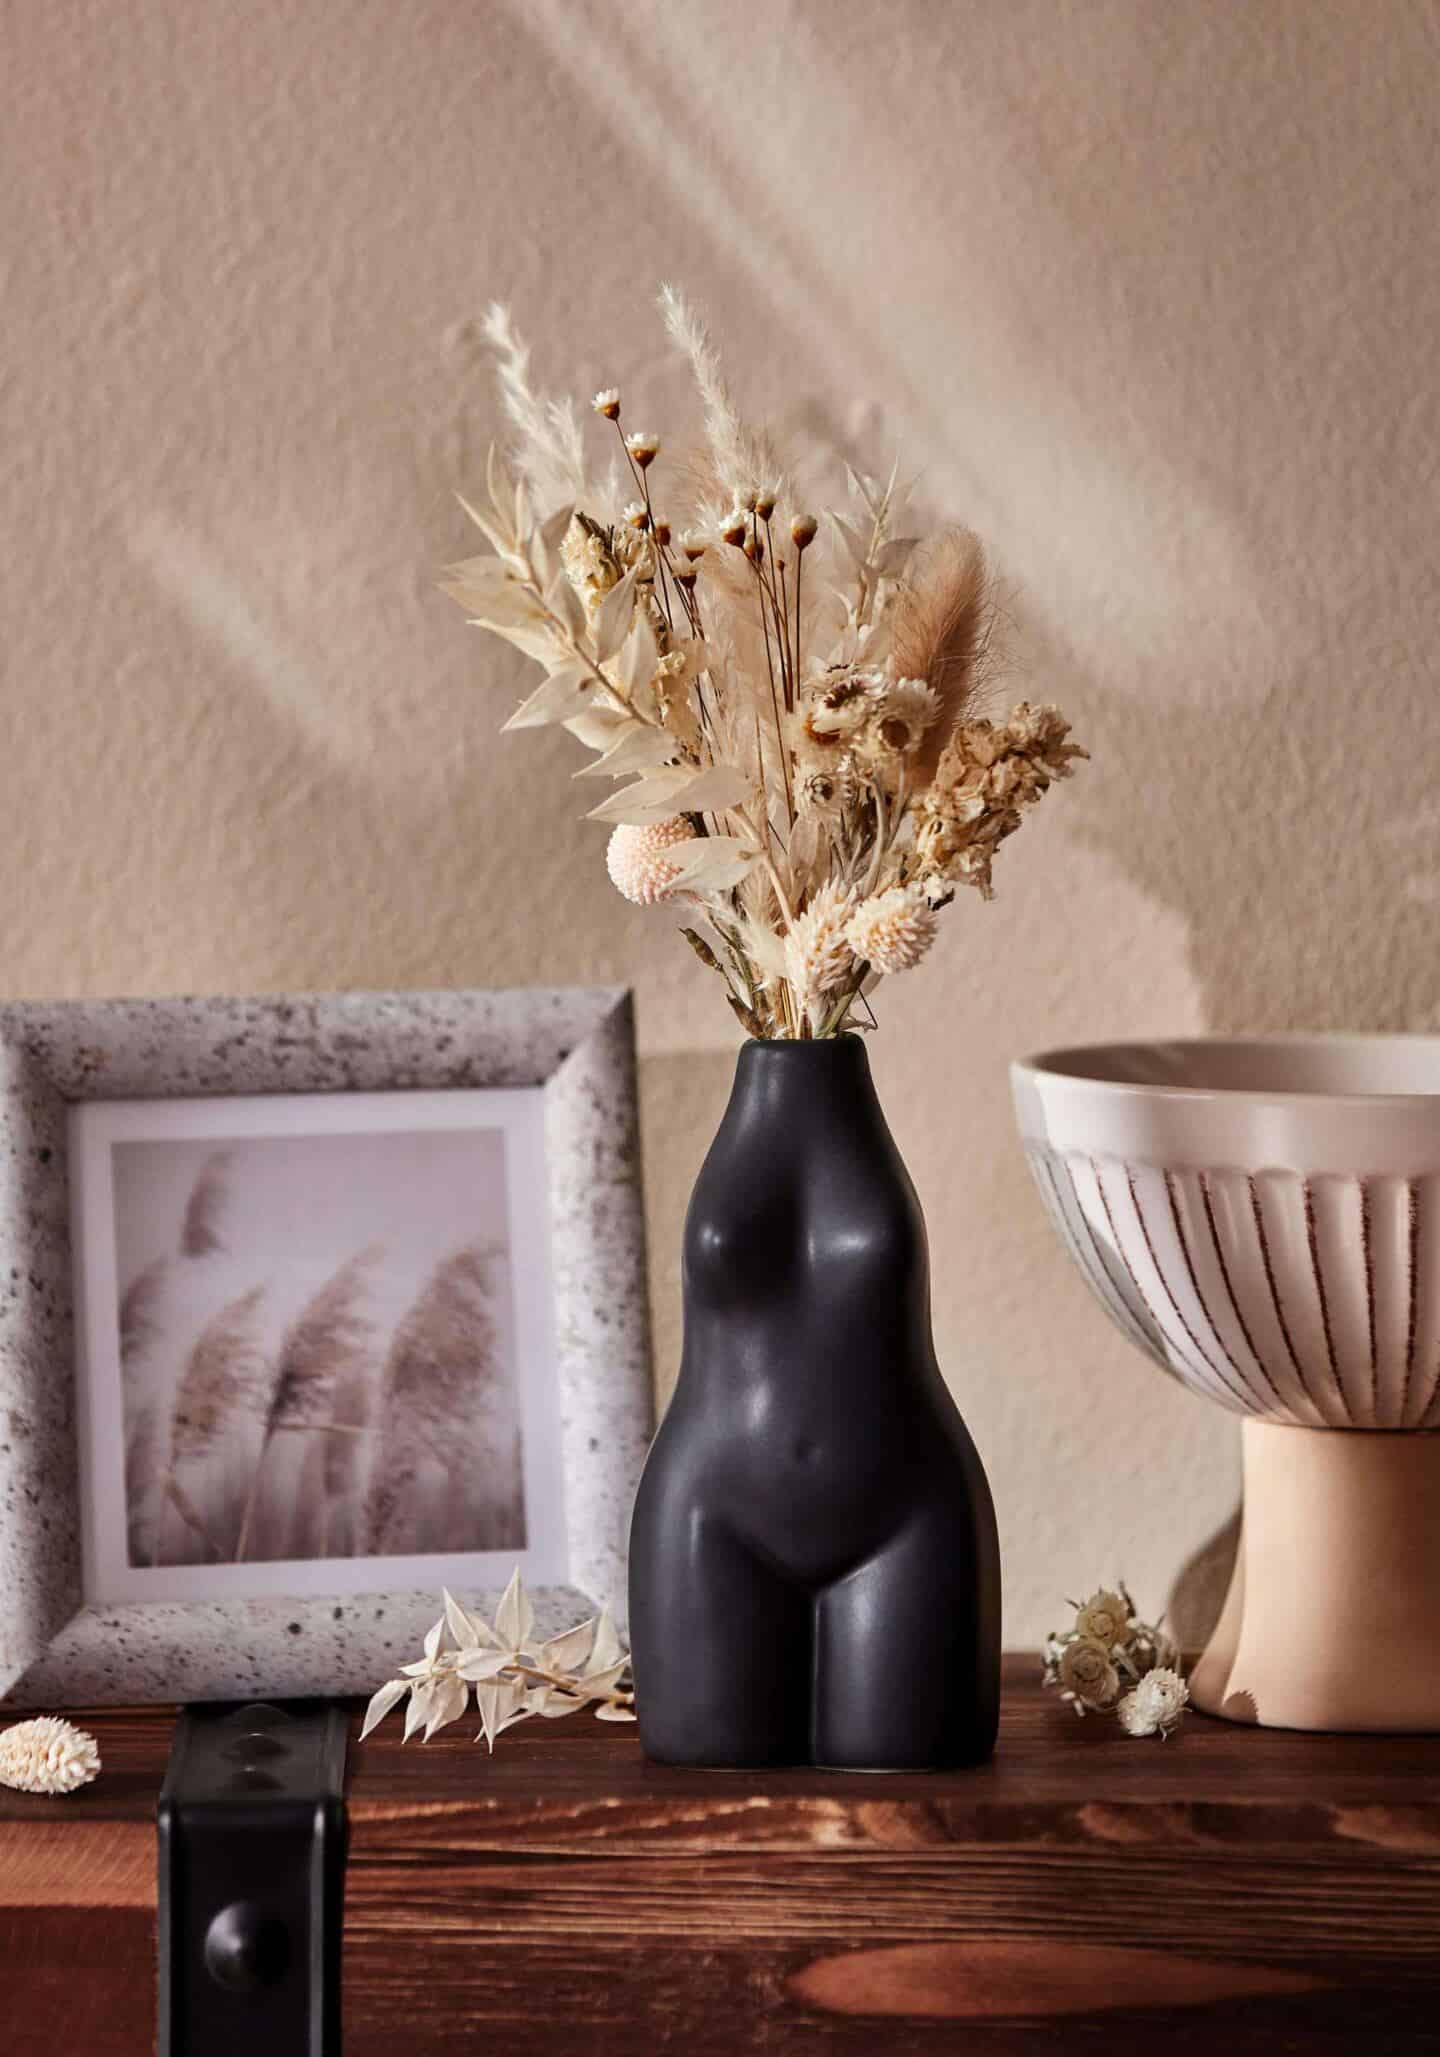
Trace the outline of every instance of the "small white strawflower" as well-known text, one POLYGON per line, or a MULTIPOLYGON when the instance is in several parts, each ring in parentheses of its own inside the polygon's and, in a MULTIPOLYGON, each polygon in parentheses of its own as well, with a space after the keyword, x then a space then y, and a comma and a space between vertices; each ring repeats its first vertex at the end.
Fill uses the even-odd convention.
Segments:
POLYGON ((785 940, 786 975, 806 1005, 836 991, 854 968, 854 954, 844 932, 853 904, 842 886, 828 881, 817 893, 806 910, 797 917, 785 940))
POLYGON ((93 1736, 56 1717, 43 1716, 27 1720, 0 1732, 0 1783, 27 1794, 67 1795, 95 1779, 101 1767, 98 1747, 93 1736))
POLYGON ((1110 1648, 1125 1637, 1132 1610, 1122 1596, 1108 1589, 1100 1589, 1077 1610, 1075 1628, 1078 1633, 1097 1641, 1110 1648))
POLYGON ((635 904, 652 905, 670 898, 680 876, 679 868, 664 854, 670 849, 694 839, 695 830, 684 816, 672 816, 644 826, 622 825, 614 829, 607 848, 607 867, 611 880, 623 896, 635 904))
POLYGON ((591 402, 593 410, 607 419, 616 420, 620 413, 620 394, 618 389, 608 388, 596 391, 591 402))
POLYGON ((926 682, 915 679, 901 679, 886 687, 873 724, 878 742, 892 753, 909 754, 917 748, 941 711, 939 697, 926 682))
POLYGON ((1146 1674, 1133 1689, 1120 1700, 1117 1710, 1119 1720, 1126 1733, 1135 1737, 1144 1737, 1155 1733, 1166 1734, 1178 1723, 1188 1703, 1190 1689, 1178 1672, 1168 1667, 1157 1667, 1146 1674))
POLYGON ((638 467, 643 470, 653 462, 660 449, 660 438, 653 433, 636 431, 625 437, 627 451, 638 467))
POLYGON ((795 782, 796 810, 803 816, 833 817, 841 814, 854 797, 856 782, 853 764, 847 755, 834 763, 797 767, 795 782))
POLYGON ((846 936, 857 958, 869 964, 874 971, 887 975, 917 967, 934 941, 938 916, 921 889, 913 886, 896 886, 862 901, 847 925, 846 936))

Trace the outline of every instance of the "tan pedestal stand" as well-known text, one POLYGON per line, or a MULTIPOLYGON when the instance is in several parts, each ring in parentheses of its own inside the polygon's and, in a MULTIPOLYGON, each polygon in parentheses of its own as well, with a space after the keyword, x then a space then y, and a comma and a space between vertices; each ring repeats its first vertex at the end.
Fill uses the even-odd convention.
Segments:
POLYGON ((1357 1732, 1440 1731, 1440 1433, 1317 1430, 1244 1421, 1244 1513, 1235 1572, 1217 1629, 1190 1678, 1192 1702, 1207 1713, 1270 1727, 1357 1732))

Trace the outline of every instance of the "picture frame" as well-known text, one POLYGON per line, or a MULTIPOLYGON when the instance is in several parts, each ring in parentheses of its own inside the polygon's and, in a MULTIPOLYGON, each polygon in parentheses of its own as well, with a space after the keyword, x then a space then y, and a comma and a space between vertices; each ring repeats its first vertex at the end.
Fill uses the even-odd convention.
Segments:
POLYGON ((466 1604, 493 1606, 513 1561, 526 1565, 541 1630, 562 1629, 606 1603, 624 1618, 626 1527, 654 1421, 632 1003, 626 990, 605 988, 0 1003, 0 1698, 10 1707, 366 1693, 413 1655, 439 1611, 440 1584, 462 1584, 466 1604), (269 1110, 259 1134, 322 1131, 494 1127, 477 1116, 475 1095, 493 1095, 533 1143, 534 1194, 512 1200, 512 1220, 544 1216, 540 1247, 510 1252, 521 1298, 543 1276, 548 1310, 550 1427, 564 1510, 541 1559, 553 1575, 533 1580, 534 1553, 490 1551, 396 1555, 392 1583, 381 1556, 367 1556, 362 1577, 335 1558, 290 1575, 283 1560, 246 1573, 218 1564, 212 1577, 165 1572, 162 1598, 145 1598, 146 1578, 130 1578, 118 1598, 97 1567, 116 1558, 96 1550, 97 1479, 112 1469, 117 1428, 98 1398, 104 1330, 91 1265, 105 1240, 93 1166, 120 1135, 187 1137, 217 1109, 223 1133, 249 1132, 251 1108, 269 1110), (393 1095, 410 1096, 396 1122, 393 1095))

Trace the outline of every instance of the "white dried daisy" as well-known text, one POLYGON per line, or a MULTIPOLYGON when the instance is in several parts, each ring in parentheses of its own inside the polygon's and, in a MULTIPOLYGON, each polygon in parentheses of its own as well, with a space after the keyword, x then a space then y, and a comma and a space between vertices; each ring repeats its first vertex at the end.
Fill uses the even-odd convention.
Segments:
POLYGON ((1110 1648, 1125 1638, 1132 1611, 1122 1596, 1108 1589, 1100 1589, 1077 1610, 1075 1626, 1077 1632, 1110 1648))
POLYGON ((1178 1723, 1189 1701, 1189 1687, 1178 1672, 1168 1667, 1157 1667, 1146 1674, 1131 1691, 1120 1700, 1117 1710, 1118 1719, 1127 1734, 1138 1738, 1157 1733, 1165 1735, 1178 1723))
POLYGON ((95 1737, 56 1717, 43 1716, 21 1722, 0 1733, 0 1783, 23 1793, 55 1795, 69 1794, 96 1778, 102 1765, 95 1737))
POLYGON ((659 437, 653 433, 636 431, 625 437, 626 449, 637 466, 642 470, 648 468, 658 454, 661 446, 659 437))
POLYGON ((853 971, 856 958, 844 932, 853 907, 849 894, 836 882, 827 882, 817 893, 806 910, 797 917, 785 940, 786 975, 806 1006, 835 992, 853 971))
POLYGON ((1107 1647, 1087 1637, 1079 1637, 1067 1644, 1061 1652, 1058 1665, 1058 1681, 1062 1689, 1089 1708, 1102 1709, 1113 1705, 1120 1691, 1120 1679, 1107 1647))
POLYGON ((797 771, 795 786, 796 809, 800 815, 832 818, 841 814, 854 798, 857 778, 849 755, 820 764, 802 765, 797 771))
POLYGON ((918 679, 901 679, 885 687, 871 724, 877 742, 890 752, 907 755, 916 750, 940 713, 940 698, 929 685, 918 679))
POLYGON ((610 879, 623 896, 635 904, 652 905, 672 896, 681 871, 665 853, 695 838, 695 830, 684 816, 672 816, 641 826, 624 824, 615 828, 608 843, 606 861, 610 879))
POLYGON ((626 504, 622 511, 622 518, 627 525, 636 530, 643 532, 650 527, 650 514, 643 502, 633 501, 626 504))
POLYGON ((912 886, 896 886, 862 901, 847 925, 846 936, 857 958, 869 964, 874 971, 887 975, 917 967, 934 941, 938 917, 922 889, 912 886))
POLYGON ((592 401, 592 408, 598 414, 610 420, 618 419, 620 412, 620 394, 618 389, 608 388, 595 392, 592 401))
POLYGON ((790 743, 799 759, 833 764, 837 753, 852 746, 864 732, 877 706, 875 683, 869 675, 839 671, 820 680, 803 694, 790 720, 790 743))

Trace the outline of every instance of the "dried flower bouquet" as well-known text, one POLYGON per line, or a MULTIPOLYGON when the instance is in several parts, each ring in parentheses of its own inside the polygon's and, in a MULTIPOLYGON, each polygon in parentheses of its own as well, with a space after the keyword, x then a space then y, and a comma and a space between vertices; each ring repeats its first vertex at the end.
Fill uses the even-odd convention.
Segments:
POLYGON ((608 874, 628 900, 683 909, 690 946, 725 981, 729 1003, 750 1036, 813 1039, 869 1024, 859 1010, 880 977, 916 966, 932 946, 939 912, 963 884, 990 898, 993 855, 1030 806, 1083 755, 1058 709, 1021 704, 1001 723, 977 712, 992 645, 993 607, 983 551, 970 531, 951 527, 923 541, 898 533, 902 496, 894 474, 884 483, 849 472, 849 504, 824 522, 795 498, 771 440, 738 417, 707 331, 683 297, 667 286, 659 296, 669 334, 688 357, 703 408, 705 447, 685 468, 666 468, 657 435, 626 429, 618 390, 597 392, 592 408, 616 441, 609 488, 592 481, 574 403, 537 392, 506 310, 493 307, 486 323, 516 444, 509 464, 491 451, 486 512, 462 503, 494 551, 450 567, 444 587, 474 621, 539 660, 547 676, 504 725, 510 730, 560 723, 596 756, 576 775, 618 782, 589 815, 611 826, 608 874))

